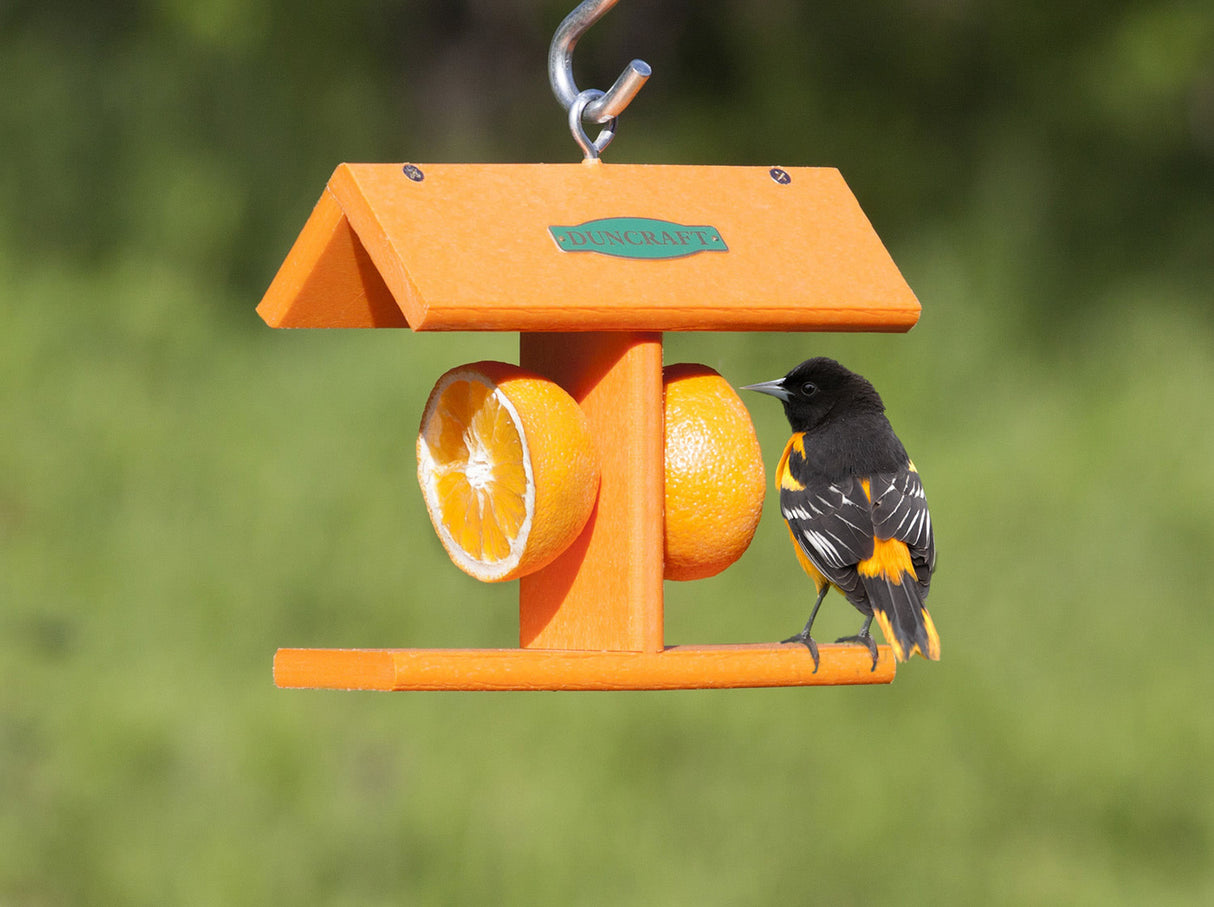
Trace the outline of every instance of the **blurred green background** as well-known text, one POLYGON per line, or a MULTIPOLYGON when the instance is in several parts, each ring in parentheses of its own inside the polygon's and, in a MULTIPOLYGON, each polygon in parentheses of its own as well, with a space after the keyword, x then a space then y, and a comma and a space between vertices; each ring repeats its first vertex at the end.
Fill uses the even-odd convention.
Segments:
MULTIPOLYGON (((615 694, 353 694, 275 690, 269 669, 276 646, 512 646, 517 624, 514 586, 483 588, 451 566, 431 533, 414 479, 413 433, 428 389, 446 367, 486 356, 514 359, 515 337, 271 331, 252 311, 339 161, 575 161, 578 155, 546 83, 546 44, 571 3, 530 1, 5 3, 0 15, 0 904, 1033 904, 1214 903, 1214 156, 1214 9, 1207 0, 1032 4, 891 0, 879 4, 626 0, 589 33, 575 56, 580 84, 605 87, 634 55, 656 72, 624 117, 607 161, 839 166, 925 308, 910 335, 667 335, 667 361, 704 361, 738 384, 772 378, 810 354, 831 354, 874 380, 927 483, 941 557, 931 600, 944 660, 904 664, 891 688, 615 694)), ((717 579, 666 586, 669 643, 776 640, 800 628, 811 600, 772 500, 750 551, 717 579)), ((771 470, 786 433, 778 405, 748 399, 771 470)), ((856 614, 835 596, 820 621, 821 639, 855 631, 856 614)))

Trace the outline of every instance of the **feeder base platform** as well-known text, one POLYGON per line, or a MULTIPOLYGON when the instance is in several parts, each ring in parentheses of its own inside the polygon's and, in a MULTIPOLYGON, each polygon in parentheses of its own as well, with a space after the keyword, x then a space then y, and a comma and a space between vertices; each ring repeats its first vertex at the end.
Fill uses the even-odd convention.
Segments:
POLYGON ((868 684, 891 683, 895 674, 895 660, 889 646, 879 646, 875 670, 868 649, 853 644, 820 644, 820 664, 817 673, 806 647, 796 643, 704 646, 670 646, 657 653, 539 649, 278 649, 274 661, 274 680, 278 687, 346 690, 421 691, 654 690, 868 684))

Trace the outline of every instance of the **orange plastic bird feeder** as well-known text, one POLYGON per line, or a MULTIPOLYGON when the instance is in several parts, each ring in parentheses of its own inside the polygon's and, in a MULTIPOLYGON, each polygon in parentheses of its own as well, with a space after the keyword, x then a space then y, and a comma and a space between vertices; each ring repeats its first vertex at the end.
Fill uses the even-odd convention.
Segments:
POLYGON ((834 168, 613 165, 599 162, 596 150, 577 164, 340 164, 257 309, 270 327, 391 327, 421 330, 520 332, 520 365, 557 382, 581 405, 600 444, 601 478, 598 502, 582 535, 554 563, 519 580, 520 637, 518 649, 279 649, 273 673, 279 687, 378 690, 672 689, 889 683, 896 669, 890 648, 881 645, 876 668, 863 646, 822 645, 818 672, 806 648, 798 644, 666 646, 663 633, 663 331, 907 331, 919 319, 919 304, 840 175, 834 168))

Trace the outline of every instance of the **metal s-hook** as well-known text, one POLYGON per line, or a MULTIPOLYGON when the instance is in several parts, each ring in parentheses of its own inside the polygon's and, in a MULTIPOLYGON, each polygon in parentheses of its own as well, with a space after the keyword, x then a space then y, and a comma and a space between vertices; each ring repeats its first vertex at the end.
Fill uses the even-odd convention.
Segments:
POLYGON ((616 4, 619 0, 583 0, 560 24, 550 45, 548 60, 550 82, 557 99, 570 114, 570 124, 575 138, 589 159, 595 158, 614 136, 614 119, 627 107, 651 74, 651 68, 643 60, 633 59, 614 84, 605 92, 579 90, 573 77, 572 53, 580 37, 616 4), (591 144, 579 124, 583 118, 599 124, 609 124, 591 144), (578 108, 576 125, 574 119, 574 107, 578 108))

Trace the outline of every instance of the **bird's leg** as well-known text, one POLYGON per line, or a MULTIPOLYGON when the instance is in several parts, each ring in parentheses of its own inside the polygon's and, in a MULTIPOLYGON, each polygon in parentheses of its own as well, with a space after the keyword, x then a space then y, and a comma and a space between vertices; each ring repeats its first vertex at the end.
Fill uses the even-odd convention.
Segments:
POLYGON ((812 656, 815 667, 813 673, 817 672, 819 665, 819 656, 817 644, 810 635, 812 627, 819 609, 826 594, 829 589, 829 585, 823 585, 819 592, 810 616, 803 628, 799 633, 782 641, 782 643, 800 643, 806 646, 812 656))
POLYGON ((872 666, 870 671, 875 671, 878 661, 878 651, 876 642, 870 633, 870 628, 874 616, 870 614, 865 621, 861 629, 855 636, 841 638, 835 641, 841 643, 854 643, 866 646, 872 657, 872 666))

